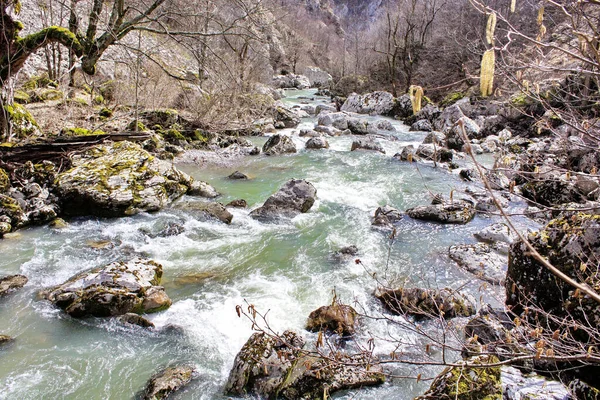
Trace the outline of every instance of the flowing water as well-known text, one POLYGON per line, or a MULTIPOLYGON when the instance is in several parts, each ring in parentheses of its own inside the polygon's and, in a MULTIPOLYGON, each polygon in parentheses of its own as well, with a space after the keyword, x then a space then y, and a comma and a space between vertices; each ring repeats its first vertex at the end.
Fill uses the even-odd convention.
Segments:
MULTIPOLYGON (((466 226, 441 225, 404 219, 397 228, 397 239, 390 244, 388 233, 371 227, 370 218, 378 206, 389 204, 401 210, 431 202, 430 192, 458 195, 466 186, 457 176, 436 167, 397 162, 390 157, 408 143, 420 143, 425 133, 407 132, 409 128, 393 120, 397 132, 383 142, 387 155, 371 152, 350 152, 352 137, 329 138, 330 150, 304 151, 305 138, 293 136, 299 150, 297 154, 271 157, 259 156, 244 158, 227 167, 184 164, 179 167, 196 178, 207 181, 223 194, 222 203, 239 198, 247 199, 250 209, 233 209, 233 224, 199 220, 196 215, 176 209, 116 219, 83 218, 72 220, 64 231, 43 227, 22 230, 15 238, 0 240, 0 275, 20 273, 30 277, 25 288, 0 301, 0 333, 16 337, 16 341, 0 351, 0 399, 131 399, 144 388, 147 379, 166 365, 193 364, 199 377, 174 399, 225 399, 223 388, 235 356, 252 332, 250 322, 236 315, 235 306, 246 301, 267 314, 273 330, 293 329, 301 333, 309 312, 331 302, 334 288, 338 299, 374 316, 384 311, 372 295, 376 285, 373 276, 413 285, 464 287, 478 298, 492 301, 501 290, 481 287, 481 282, 461 270, 446 256, 450 244, 474 242, 473 234, 495 220, 480 216, 466 226), (40 289, 58 284, 81 271, 141 254, 159 262, 164 266, 163 284, 174 303, 170 309, 148 317, 158 328, 154 331, 123 326, 108 318, 73 319, 35 296, 40 289), (317 188, 318 200, 309 212, 293 219, 265 225, 247 215, 291 178, 307 179, 317 188), (352 244, 358 245, 363 265, 332 259, 332 252, 352 244), (171 221, 184 225, 186 231, 176 236, 151 238, 140 230, 156 231, 171 221), (235 181, 225 178, 237 169, 253 178, 247 181, 235 181), (111 241, 109 247, 93 249, 88 241, 111 241)), ((394 378, 382 386, 337 394, 337 398, 386 399, 408 399, 423 392, 429 384, 394 378)), ((420 338, 383 321, 363 319, 357 342, 364 341, 372 335, 380 338, 397 335, 407 342, 419 343, 420 338)), ((285 101, 293 105, 306 101, 298 97, 314 97, 314 91, 291 91, 285 101)), ((394 344, 376 339, 375 353, 385 355, 394 350, 394 344)), ((305 119, 300 127, 312 127, 314 119, 305 119)), ((317 98, 310 103, 324 102, 325 98, 317 98)), ((257 137, 256 142, 261 145, 266 139, 257 137)), ((402 366, 395 372, 408 373, 402 366)), ((178 201, 194 201, 185 197, 178 201)))

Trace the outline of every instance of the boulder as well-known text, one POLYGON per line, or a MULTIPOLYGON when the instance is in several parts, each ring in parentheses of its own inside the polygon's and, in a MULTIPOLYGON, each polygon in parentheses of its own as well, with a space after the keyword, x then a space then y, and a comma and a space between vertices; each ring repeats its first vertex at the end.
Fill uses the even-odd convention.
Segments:
POLYGON ((55 189, 61 201, 63 212, 68 215, 124 216, 134 214, 140 211, 156 211, 187 192, 192 183, 192 178, 177 169, 170 163, 161 160, 151 155, 136 144, 126 141, 100 145, 89 149, 80 155, 72 157, 72 165, 70 169, 58 175, 55 184, 55 189))
POLYGON ((288 400, 321 398, 324 393, 332 394, 337 391, 347 389, 377 385, 383 383, 385 379, 380 368, 372 366, 367 369, 368 359, 363 356, 351 356, 341 355, 335 361, 303 354, 301 350, 304 346, 304 340, 294 332, 286 331, 279 337, 272 337, 262 333, 254 333, 246 343, 236 357, 225 388, 225 394, 235 396, 255 396, 261 398, 279 398, 288 400))
POLYGON ((416 161, 420 158, 416 155, 416 150, 413 145, 410 145, 403 147, 400 153, 396 153, 393 157, 395 159, 401 161, 416 161))
POLYGON ((236 180, 245 180, 249 179, 248 176, 238 171, 236 171, 234 172, 228 176, 229 179, 236 180))
POLYGON ((494 251, 488 244, 481 243, 473 244, 454 245, 449 247, 449 257, 453 260, 460 266, 471 273, 475 275, 482 280, 498 285, 503 285, 506 274, 507 262, 506 257, 494 251))
POLYGON ((433 122, 433 126, 436 131, 447 132, 450 130, 459 119, 465 116, 460 108, 461 100, 451 106, 445 108, 433 122))
POLYGON ((315 332, 320 331, 327 331, 338 334, 342 336, 352 336, 355 332, 355 326, 358 313, 350 306, 342 304, 332 304, 334 305, 320 307, 309 315, 306 327, 307 330, 315 332))
POLYGON ((7 276, 0 278, 0 297, 1 297, 21 288, 28 282, 28 277, 21 275, 10 275, 12 276, 7 276))
POLYGON ((332 76, 328 73, 317 67, 313 66, 309 66, 304 69, 303 74, 309 81, 311 87, 321 88, 322 87, 328 87, 332 84, 333 80, 332 76))
POLYGON ((205 182, 201 181, 193 181, 187 193, 188 195, 209 198, 215 198, 221 195, 212 187, 212 186, 205 182))
POLYGON ((421 158, 428 160, 439 162, 451 162, 453 158, 453 154, 452 151, 444 147, 433 144, 421 144, 417 149, 416 154, 421 158))
POLYGON ((323 113, 324 116, 327 113, 333 113, 337 111, 335 107, 335 106, 324 104, 317 104, 315 110, 315 114, 318 116, 323 113))
POLYGON ((572 400, 571 390, 567 389, 563 383, 546 378, 536 374, 525 374, 516 368, 512 367, 501 367, 501 383, 503 399, 508 400, 532 400, 536 399, 555 400, 572 400))
POLYGON ((202 202, 194 201, 192 202, 182 202, 174 204, 174 208, 187 211, 187 212, 198 213, 205 217, 216 219, 227 224, 230 224, 234 216, 227 210, 223 204, 216 202, 202 202))
POLYGON ((355 245, 351 245, 342 248, 339 250, 333 253, 333 257, 341 260, 344 259, 348 259, 350 258, 358 255, 359 251, 358 247, 355 245))
POLYGON ((406 288, 400 288, 398 289, 377 289, 375 295, 384 305, 391 312, 398 315, 403 315, 407 314, 419 318, 437 318, 441 316, 445 318, 466 317, 475 314, 475 302, 471 295, 463 295, 449 288, 438 289, 406 288))
POLYGON ((372 138, 367 138, 363 139, 360 139, 353 141, 351 151, 359 150, 376 151, 385 154, 383 147, 379 142, 372 138))
POLYGON ((417 131, 430 132, 434 129, 432 125, 429 121, 425 119, 421 119, 412 124, 409 130, 410 131, 417 131))
POLYGON ((273 117, 275 124, 276 129, 278 124, 282 124, 284 128, 293 128, 300 124, 300 117, 292 110, 288 108, 281 104, 275 104, 273 111, 273 117))
POLYGON ((136 258, 127 262, 117 262, 76 275, 64 283, 53 288, 40 292, 41 297, 48 300, 72 316, 77 318, 86 316, 107 317, 122 315, 131 312, 135 313, 154 312, 163 310, 171 306, 171 301, 159 283, 162 276, 162 266, 154 261, 136 258))
POLYGON ((481 241, 491 243, 497 243, 499 242, 508 244, 512 244, 516 236, 510 229, 508 225, 504 223, 496 223, 482 229, 482 230, 474 234, 475 238, 481 241))
POLYGON ((366 120, 352 117, 351 117, 347 119, 347 126, 348 128, 353 134, 358 135, 367 135, 369 132, 369 125, 367 121, 366 120))
POLYGON ((375 123, 375 127, 377 130, 392 131, 390 132, 396 131, 396 129, 390 121, 386 120, 380 120, 375 123))
POLYGON ((446 144, 448 148, 460 151, 465 143, 463 137, 463 132, 459 124, 462 124, 465 134, 468 139, 473 139, 479 136, 479 132, 480 128, 474 121, 467 117, 462 116, 457 122, 451 129, 447 130, 446 144))
POLYGON ((260 207, 252 211, 250 215, 254 218, 261 220, 266 220, 281 217, 287 217, 291 218, 299 214, 308 212, 315 202, 317 192, 314 186, 310 183, 304 180, 298 180, 292 179, 282 186, 280 190, 268 198, 266 202, 260 207))
POLYGON ((403 213, 396 209, 390 206, 386 205, 385 206, 379 207, 376 210, 372 221, 372 225, 381 226, 388 226, 395 223, 400 221, 403 217, 403 213))
POLYGON ((406 214, 415 219, 455 224, 466 224, 474 218, 476 212, 473 204, 465 201, 456 201, 451 203, 437 204, 416 207, 406 210, 406 214))
POLYGON ((459 400, 502 399, 501 370, 499 366, 484 368, 483 366, 497 362, 497 358, 490 356, 481 356, 466 360, 472 364, 479 364, 475 367, 448 367, 441 372, 434 380, 429 388, 424 395, 415 398, 415 400, 428 400, 432 399, 441 400, 459 400))
POLYGON ((482 350, 483 345, 487 352, 496 356, 501 360, 503 360, 526 349, 519 348, 520 345, 514 341, 507 341, 506 338, 514 336, 510 332, 515 326, 510 315, 504 311, 499 309, 494 309, 488 304, 483 304, 481 308, 474 317, 471 318, 465 326, 465 347, 462 355, 467 357, 482 350))
POLYGON ((165 237, 169 237, 176 236, 184 232, 186 228, 181 223, 172 221, 165 222, 159 222, 151 228, 141 228, 138 230, 151 238, 165 237))
MULTIPOLYGON (((0 217, 3 217, 2 223, 4 221, 3 229, 4 233, 8 233, 13 229, 22 227, 28 224, 29 220, 25 211, 17 200, 7 195, 0 194, 0 217)), ((23 205, 26 205, 23 200, 23 205)))
POLYGON ((446 136, 444 133, 435 131, 431 131, 431 132, 427 134, 422 143, 425 144, 435 144, 439 146, 443 146, 443 145, 446 141, 446 136))
POLYGON ((264 145, 262 150, 264 154, 269 155, 276 155, 290 153, 296 153, 296 147, 293 141, 289 136, 281 135, 277 134, 270 137, 264 145))
POLYGON ((285 75, 277 75, 273 77, 273 86, 277 88, 286 88, 307 89, 311 87, 310 81, 306 76, 302 75, 290 74, 285 75))
POLYGON ((331 126, 325 126, 317 125, 319 126, 315 126, 314 131, 329 136, 338 136, 342 134, 351 134, 351 132, 347 129, 343 132, 338 129, 331 126))
POLYGON ((301 131, 300 129, 299 136, 302 137, 310 137, 308 138, 315 137, 321 137, 322 135, 323 134, 312 129, 302 129, 301 131))
POLYGON ((186 385, 190 383, 193 377, 194 371, 193 367, 189 366, 179 366, 168 368, 160 372, 151 378, 147 385, 143 399, 146 400, 155 400, 166 399, 170 394, 179 390, 186 385))
POLYGON ((394 104, 392 109, 389 113, 389 115, 399 119, 405 119, 413 116, 413 112, 412 103, 409 94, 405 94, 395 99, 394 104))
POLYGON ((313 137, 308 140, 305 145, 306 149, 322 149, 329 148, 329 144, 327 140, 321 137, 313 137))
POLYGON ((573 202, 581 202, 584 198, 583 196, 575 184, 559 179, 543 179, 529 182, 521 187, 522 193, 524 197, 542 205, 550 207, 573 202))
POLYGON ((11 186, 10 180, 8 175, 4 169, 0 168, 0 194, 7 192, 11 186))
POLYGON ((349 96, 341 107, 341 111, 353 112, 361 114, 380 115, 387 115, 394 109, 394 96, 390 93, 383 91, 378 91, 362 95, 354 93, 349 96))
POLYGON ((337 129, 342 130, 348 129, 348 119, 351 116, 346 113, 342 112, 336 112, 334 113, 320 114, 318 120, 318 125, 325 126, 331 126, 337 129))

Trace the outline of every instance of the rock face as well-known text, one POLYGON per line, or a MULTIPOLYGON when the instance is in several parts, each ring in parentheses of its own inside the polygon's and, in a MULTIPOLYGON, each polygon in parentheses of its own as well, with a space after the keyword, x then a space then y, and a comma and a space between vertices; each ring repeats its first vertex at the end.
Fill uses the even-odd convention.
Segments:
POLYGON ((280 398, 288 400, 321 398, 326 391, 330 394, 340 390, 376 385, 383 383, 385 379, 380 369, 373 367, 368 371, 360 366, 365 365, 367 361, 354 357, 343 356, 338 364, 326 360, 309 356, 301 355, 299 351, 304 345, 304 340, 293 332, 287 331, 282 334, 282 341, 268 336, 263 333, 254 333, 246 343, 236 357, 225 388, 225 394, 235 396, 243 396, 250 395, 262 398, 280 398))
POLYGON ((270 137, 264 145, 262 150, 264 154, 269 155, 275 155, 289 153, 296 153, 296 147, 291 138, 287 136, 278 134, 270 137))
POLYGON ((354 334, 357 315, 357 312, 350 306, 342 304, 332 304, 334 305, 320 307, 309 315, 306 329, 314 332, 322 330, 337 333, 344 336, 350 336, 354 334))
POLYGON ((469 244, 450 246, 449 251, 449 255, 457 264, 476 276, 480 279, 490 283, 499 285, 503 284, 506 276, 507 261, 506 256, 497 253, 487 244, 481 242, 476 244, 469 244))
POLYGON ((250 213, 251 217, 261 220, 266 220, 278 217, 287 217, 291 218, 301 213, 307 212, 313 205, 316 199, 317 192, 314 186, 305 180, 290 180, 277 192, 268 198, 266 202, 260 207, 250 213))
POLYGON ((11 276, 7 276, 0 279, 0 297, 1 297, 21 288, 28 282, 28 278, 22 275, 13 275, 11 276))
POLYGON ((139 313, 160 311, 167 308, 171 305, 171 301, 165 292, 163 287, 158 286, 162 275, 162 266, 154 261, 137 258, 127 262, 116 262, 75 276, 59 286, 40 292, 41 297, 50 301, 73 317, 84 317, 89 316, 106 317, 122 315, 130 312, 139 313))
POLYGON ((144 400, 154 400, 165 399, 172 393, 180 389, 192 380, 194 369, 189 366, 178 366, 176 367, 168 368, 154 376, 148 383, 144 396, 144 400))
POLYGON ((383 147, 379 142, 372 138, 366 138, 353 141, 351 148, 351 151, 360 150, 376 151, 385 154, 383 147))
POLYGON ((407 215, 414 219, 456 224, 466 224, 474 218, 476 212, 474 206, 469 202, 458 202, 439 204, 424 206, 420 206, 406 210, 407 215))
POLYGON ((438 290, 434 289, 410 288, 401 288, 397 289, 381 289, 376 292, 375 296, 382 301, 386 308, 395 314, 402 315, 406 314, 421 318, 435 318, 441 316, 445 318, 463 317, 472 316, 475 312, 475 301, 470 296, 461 294, 450 289, 446 288, 438 290))
POLYGON ((329 87, 333 80, 332 76, 328 73, 317 67, 309 66, 305 68, 303 75, 307 77, 309 81, 311 87, 321 88, 322 87, 329 87))
POLYGON ((341 108, 342 111, 359 113, 359 114, 382 115, 388 115, 393 109, 395 104, 393 95, 390 93, 382 91, 376 91, 378 92, 369 93, 364 95, 360 95, 355 93, 349 96, 341 108))
POLYGON ((55 184, 57 193, 61 199, 63 212, 68 215, 124 216, 134 214, 140 211, 156 211, 187 192, 192 183, 192 178, 178 170, 169 163, 160 160, 131 142, 123 141, 117 143, 102 145, 89 149, 80 156, 73 157, 73 165, 71 169, 58 175, 55 184))
POLYGON ((329 148, 329 144, 327 140, 321 137, 312 137, 307 141, 305 145, 306 149, 322 149, 329 148))
MULTIPOLYGON (((596 326, 600 324, 600 306, 595 301, 557 278, 546 268, 537 262, 529 252, 524 243, 519 240, 510 247, 509 260, 506 283, 507 305, 512 306, 515 313, 520 314, 524 307, 530 304, 531 299, 535 299, 535 306, 560 318, 568 314, 575 319, 580 319, 596 326)), ((549 222, 547 226, 538 233, 529 234, 528 239, 535 249, 552 264, 568 276, 593 288, 597 288, 600 283, 598 276, 597 261, 600 256, 600 216, 578 213, 568 217, 563 216, 549 222)))

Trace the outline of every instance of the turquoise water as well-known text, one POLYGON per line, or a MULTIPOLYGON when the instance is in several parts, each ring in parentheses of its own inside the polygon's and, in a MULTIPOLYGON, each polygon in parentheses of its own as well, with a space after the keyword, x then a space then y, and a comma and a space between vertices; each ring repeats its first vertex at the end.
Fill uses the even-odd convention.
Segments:
MULTIPOLYGON (((237 352, 252 333, 249 322, 236 316, 235 306, 247 300, 263 312, 269 311, 269 323, 274 330, 294 329, 301 333, 309 312, 331 302, 334 288, 339 299, 375 317, 384 311, 371 295, 377 286, 372 274, 387 281, 415 285, 464 287, 476 297, 495 302, 501 292, 496 288, 481 288, 481 282, 459 269, 446 255, 448 245, 475 242, 472 234, 496 220, 480 216, 464 227, 403 220, 397 228, 397 239, 391 243, 387 232, 371 228, 370 218, 378 206, 389 204, 401 210, 432 201, 429 192, 459 195, 466 185, 455 174, 430 166, 396 162, 390 157, 408 143, 419 143, 425 134, 409 132, 407 127, 393 121, 399 131, 383 143, 387 153, 350 152, 352 137, 329 138, 330 150, 304 151, 304 138, 292 135, 299 149, 298 154, 272 157, 260 156, 242 158, 229 167, 182 164, 179 168, 211 184, 224 195, 218 200, 224 203, 241 197, 249 202, 248 210, 234 208, 232 225, 199 220, 196 215, 175 209, 117 219, 80 218, 69 221, 69 228, 59 231, 44 227, 21 230, 18 236, 0 241, 0 275, 22 273, 31 279, 24 289, 0 301, 0 332, 17 338, 13 344, 0 350, 0 399, 131 399, 142 389, 150 376, 166 366, 184 363, 195 365, 199 377, 174 399, 226 399, 221 393, 237 352), (174 304, 169 310, 149 316, 158 328, 153 332, 123 326, 109 319, 75 320, 35 297, 40 289, 63 282, 75 273, 135 255, 144 255, 164 265, 163 283, 174 304), (307 179, 317 188, 318 200, 309 213, 274 224, 262 224, 247 215, 290 178, 307 179), (183 224, 186 231, 178 236, 152 239, 140 232, 141 228, 155 230, 169 221, 183 224), (342 246, 357 244, 363 265, 332 260, 331 254, 342 246), (225 178, 237 169, 253 178, 248 181, 235 181, 225 178), (110 240, 112 248, 91 249, 89 240, 110 240)), ((387 356, 396 345, 383 339, 395 336, 407 343, 400 348, 416 355, 425 347, 423 339, 387 321, 363 318, 356 341, 362 343, 375 336, 375 353, 387 356)), ((424 392, 429 383, 394 378, 381 387, 342 393, 335 397, 370 399, 406 399, 424 392)), ((294 91, 286 100, 290 105, 304 101, 296 97, 313 95, 314 91, 294 91)), ((401 366, 391 370, 399 375, 416 372, 401 366)), ((314 119, 306 119, 301 126, 312 126, 314 119)), ((304 332, 309 341, 315 336, 304 332)))

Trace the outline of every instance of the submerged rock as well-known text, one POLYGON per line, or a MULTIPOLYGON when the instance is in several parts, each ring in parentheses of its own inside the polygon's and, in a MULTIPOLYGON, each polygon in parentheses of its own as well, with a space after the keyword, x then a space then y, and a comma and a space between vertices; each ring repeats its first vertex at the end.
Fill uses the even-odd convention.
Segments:
POLYGON ((14 340, 12 337, 5 335, 1 335, 0 333, 0 346, 8 343, 14 340))
POLYGON ((403 147, 400 153, 396 153, 393 157, 395 159, 401 161, 416 161, 420 158, 416 155, 416 150, 413 145, 410 145, 403 147))
POLYGON ((245 180, 249 179, 248 176, 238 171, 236 171, 234 172, 228 176, 229 179, 236 180, 245 180))
POLYGON ((405 211, 412 219, 417 219, 444 223, 459 224, 466 224, 474 218, 476 211, 472 203, 463 201, 457 202, 414 207, 405 211))
POLYGON ((78 274, 59 286, 40 292, 41 297, 48 300, 75 318, 90 316, 105 317, 122 315, 130 312, 139 313, 160 311, 167 308, 171 305, 171 301, 165 292, 163 287, 158 286, 162 275, 162 266, 154 261, 137 258, 127 262, 116 262, 109 265, 78 274))
POLYGON ((118 319, 121 322, 125 324, 135 325, 146 328, 153 328, 155 327, 154 323, 143 317, 137 314, 133 313, 126 313, 126 314, 119 316, 118 319))
POLYGON ((23 275, 13 275, 0 278, 0 297, 8 294, 23 287, 28 281, 27 277, 23 275))
POLYGON ((304 347, 304 340, 294 332, 287 331, 279 338, 270 337, 262 333, 254 333, 246 343, 236 357, 225 388, 225 394, 236 396, 258 396, 262 398, 280 398, 288 400, 321 398, 325 392, 331 394, 340 390, 383 384, 385 378, 380 368, 372 366, 367 370, 368 359, 361 357, 341 356, 335 361, 301 354, 300 350, 304 347))
POLYGON ((178 170, 174 166, 151 155, 136 144, 125 141, 101 145, 89 149, 82 154, 72 158, 72 168, 58 175, 55 184, 56 191, 61 200, 63 210, 65 214, 72 215, 122 216, 134 214, 140 211, 156 211, 187 192, 192 183, 192 178, 178 170))
POLYGON ((195 201, 191 202, 183 202, 175 204, 174 208, 187 211, 201 214, 201 216, 216 219, 227 224, 230 224, 233 218, 233 216, 226 208, 223 204, 216 202, 204 202, 195 201))
POLYGON ((450 258, 463 268, 483 280, 493 284, 499 285, 503 284, 506 276, 507 257, 497 253, 487 244, 482 243, 468 244, 450 246, 449 251, 450 258))
POLYGON ((294 143, 290 137, 283 135, 276 134, 270 137, 264 145, 262 150, 264 154, 269 155, 275 155, 289 153, 296 153, 296 147, 294 143))
POLYGON ((375 295, 392 313, 400 315, 406 314, 421 318, 437 318, 441 316, 445 318, 466 317, 475 314, 475 301, 470 295, 463 295, 449 288, 438 289, 406 288, 400 288, 398 289, 378 289, 375 295))
POLYGON ((349 258, 358 255, 359 251, 358 247, 355 245, 351 245, 342 248, 334 253, 333 254, 334 258, 341 259, 349 258))
POLYGON ((342 304, 332 304, 334 305, 321 307, 311 313, 308 318, 306 329, 314 332, 322 330, 340 334, 338 335, 350 336, 355 333, 355 328, 357 313, 351 306, 342 304))
POLYGON ((396 209, 388 205, 384 205, 386 206, 378 207, 376 210, 372 221, 372 225, 379 226, 387 226, 395 223, 399 221, 403 218, 403 213, 396 209))
POLYGON ((158 400, 167 398, 172 393, 179 390, 186 385, 190 383, 193 377, 194 369, 190 366, 178 366, 176 367, 167 368, 151 378, 147 385, 144 395, 144 400, 158 400))
POLYGON ((247 204, 246 200, 242 199, 235 199, 237 200, 233 200, 225 205, 225 207, 244 208, 248 207, 247 206, 247 204))
POLYGON ((306 213, 313 205, 316 200, 316 196, 317 192, 314 186, 306 180, 295 180, 293 179, 284 184, 280 190, 268 198, 266 202, 260 207, 252 211, 250 215, 254 218, 261 220, 266 220, 278 217, 288 217, 292 218, 300 213, 306 213))

